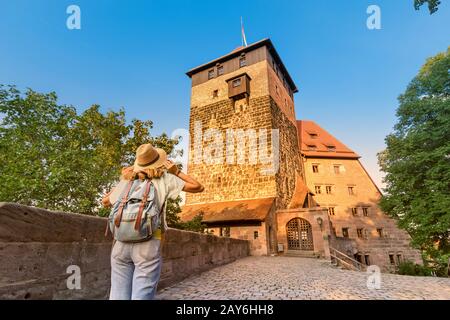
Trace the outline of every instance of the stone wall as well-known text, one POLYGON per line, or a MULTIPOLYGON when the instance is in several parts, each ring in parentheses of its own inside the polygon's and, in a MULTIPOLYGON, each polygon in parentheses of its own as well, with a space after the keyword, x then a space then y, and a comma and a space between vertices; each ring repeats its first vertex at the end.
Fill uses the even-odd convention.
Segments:
MULTIPOLYGON (((107 220, 103 218, 56 212, 51 212, 46 210, 6 203, 0 203, 0 299, 107 299, 110 282, 110 255, 112 240, 103 236, 107 220), (67 279, 72 275, 66 271, 70 265, 79 266, 81 273, 81 290, 71 290, 67 289, 67 279)), ((163 247, 163 270, 159 288, 173 284, 189 276, 249 255, 249 241, 225 238, 171 229, 167 231, 163 247)))
POLYGON ((235 113, 232 100, 224 100, 205 106, 198 106, 191 109, 190 124, 191 142, 189 156, 188 173, 200 180, 206 189, 202 193, 186 195, 186 204, 217 202, 272 197, 277 197, 277 208, 286 208, 293 194, 297 175, 302 175, 297 137, 297 128, 282 111, 271 96, 251 98, 245 110, 235 113), (264 144, 259 138, 255 145, 250 145, 248 135, 244 144, 240 144, 236 138, 231 150, 235 160, 233 164, 228 163, 227 158, 228 151, 226 142, 228 138, 227 129, 255 130, 257 136, 266 130, 267 134, 267 150, 263 149, 264 144), (272 147, 272 129, 279 129, 279 139, 278 170, 275 174, 263 172, 273 167, 273 163, 265 164, 260 162, 252 163, 249 156, 252 149, 257 154, 263 152, 271 153, 272 147), (207 153, 209 148, 217 145, 222 159, 221 163, 206 163, 205 158, 198 160, 198 156, 207 153), (208 139, 203 135, 210 129, 217 129, 216 133, 221 144, 214 144, 214 139, 208 139), (242 149, 245 154, 245 160, 243 164, 237 164, 238 154, 242 149), (200 133, 196 135, 196 124, 200 133))

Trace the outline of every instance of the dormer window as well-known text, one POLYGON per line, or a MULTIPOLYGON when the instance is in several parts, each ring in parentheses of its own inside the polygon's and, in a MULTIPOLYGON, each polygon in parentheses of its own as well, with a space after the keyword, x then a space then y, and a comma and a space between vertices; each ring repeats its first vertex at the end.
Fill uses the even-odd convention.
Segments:
POLYGON ((210 79, 214 78, 214 69, 212 69, 208 71, 208 79, 210 79))
POLYGON ((308 150, 313 151, 317 149, 317 146, 315 145, 308 145, 307 148, 308 146, 308 150))
POLYGON ((247 65, 246 61, 246 57, 245 56, 241 56, 239 59, 239 67, 241 68, 246 66, 247 65))
POLYGON ((328 151, 331 152, 335 152, 336 151, 336 147, 332 145, 328 145, 327 148, 328 151))
POLYGON ((318 135, 317 133, 309 133, 309 137, 312 139, 317 139, 318 135))

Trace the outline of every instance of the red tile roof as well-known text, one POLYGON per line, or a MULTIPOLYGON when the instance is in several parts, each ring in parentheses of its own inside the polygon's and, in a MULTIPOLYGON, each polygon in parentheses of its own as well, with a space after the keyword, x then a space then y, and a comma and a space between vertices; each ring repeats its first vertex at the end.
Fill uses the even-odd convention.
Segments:
POLYGON ((328 132, 313 121, 303 120, 297 120, 298 136, 301 152, 304 155, 308 157, 333 158, 345 158, 358 159, 360 156, 353 151, 328 132))
POLYGON ((245 200, 210 203, 187 205, 185 205, 182 209, 181 217, 182 221, 189 221, 200 213, 203 213, 203 222, 207 223, 235 221, 264 221, 267 215, 270 211, 274 203, 274 198, 268 198, 245 200))
POLYGON ((308 188, 301 177, 302 176, 297 176, 296 181, 295 190, 292 198, 288 206, 289 209, 300 208, 302 208, 306 200, 307 195, 309 194, 313 195, 313 194, 308 188))

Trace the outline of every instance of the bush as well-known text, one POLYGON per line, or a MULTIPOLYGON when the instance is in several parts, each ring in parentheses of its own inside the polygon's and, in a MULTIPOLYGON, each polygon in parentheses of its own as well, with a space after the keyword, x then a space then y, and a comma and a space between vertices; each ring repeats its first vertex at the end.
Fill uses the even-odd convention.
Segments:
POLYGON ((432 274, 432 269, 426 266, 424 266, 414 263, 410 261, 404 261, 406 262, 401 262, 398 267, 398 271, 397 273, 401 275, 420 276, 431 276, 432 274))

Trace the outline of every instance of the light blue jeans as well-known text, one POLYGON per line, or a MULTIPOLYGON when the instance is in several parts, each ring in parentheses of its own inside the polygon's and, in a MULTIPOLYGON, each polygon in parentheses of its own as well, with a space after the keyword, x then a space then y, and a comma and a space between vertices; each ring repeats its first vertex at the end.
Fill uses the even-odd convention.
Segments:
POLYGON ((113 247, 111 255, 111 281, 110 300, 153 300, 156 293, 161 271, 162 260, 161 253, 161 241, 158 239, 152 239, 148 241, 137 243, 125 243, 116 241, 113 247))

